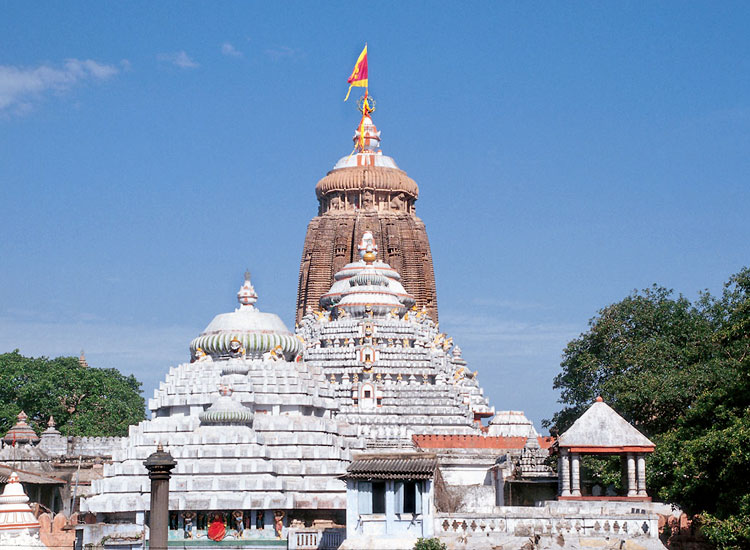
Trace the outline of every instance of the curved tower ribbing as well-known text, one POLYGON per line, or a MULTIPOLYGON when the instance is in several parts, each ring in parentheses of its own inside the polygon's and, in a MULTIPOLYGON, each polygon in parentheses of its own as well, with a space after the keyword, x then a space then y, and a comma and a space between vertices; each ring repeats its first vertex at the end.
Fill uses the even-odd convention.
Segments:
POLYGON ((300 320, 308 307, 318 311, 320 297, 329 290, 335 274, 345 265, 357 259, 357 244, 361 235, 368 231, 372 233, 381 253, 381 258, 401 274, 403 286, 415 298, 418 309, 425 307, 433 320, 438 321, 436 290, 432 258, 425 225, 415 214, 415 204, 419 191, 416 182, 399 169, 393 160, 380 152, 380 134, 367 111, 354 137, 355 153, 341 159, 327 175, 317 183, 316 192, 319 203, 318 215, 311 220, 307 230, 300 267, 296 319, 300 320))

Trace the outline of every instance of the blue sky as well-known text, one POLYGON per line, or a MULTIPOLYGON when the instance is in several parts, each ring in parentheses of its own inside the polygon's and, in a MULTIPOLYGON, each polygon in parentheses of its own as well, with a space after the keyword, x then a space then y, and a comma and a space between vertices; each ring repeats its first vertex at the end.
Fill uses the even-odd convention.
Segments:
POLYGON ((232 310, 245 267, 250 268, 263 310, 276 312, 292 326, 299 261, 306 225, 316 212, 315 183, 346 153, 358 118, 353 103, 343 103, 347 77, 365 40, 369 45, 370 83, 384 150, 421 185, 417 213, 426 223, 434 257, 442 328, 456 339, 496 409, 523 409, 537 424, 558 408, 552 385, 565 343, 584 330, 598 309, 655 282, 692 297, 702 288, 718 293, 727 277, 750 263, 748 222, 750 151, 750 7, 746 2, 508 3, 126 3, 78 2, 35 5, 5 3, 0 25, 0 189, 3 198, 0 245, 0 352, 19 348, 28 355, 77 354, 83 347, 91 364, 137 374, 148 397, 170 367, 188 359, 188 344, 217 313, 232 310))

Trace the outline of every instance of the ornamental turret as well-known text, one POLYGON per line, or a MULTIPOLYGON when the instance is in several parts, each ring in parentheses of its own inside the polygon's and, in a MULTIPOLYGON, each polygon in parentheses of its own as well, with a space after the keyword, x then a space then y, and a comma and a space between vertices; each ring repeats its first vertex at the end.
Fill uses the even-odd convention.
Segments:
POLYGON ((320 298, 320 308, 331 312, 333 318, 342 315, 349 315, 359 318, 366 316, 382 317, 388 314, 395 314, 401 317, 415 304, 414 298, 402 287, 400 275, 387 264, 377 259, 378 247, 371 232, 365 232, 358 246, 360 260, 346 265, 341 271, 334 276, 335 282, 329 291, 320 298))
POLYGON ((38 443, 40 439, 31 426, 26 423, 28 417, 24 411, 21 411, 17 416, 17 422, 6 434, 3 438, 3 442, 8 445, 25 444, 34 444, 38 443))
POLYGON ((29 499, 24 490, 16 472, 12 472, 9 477, 0 497, 0 548, 47 548, 39 539, 40 524, 28 504, 29 499))

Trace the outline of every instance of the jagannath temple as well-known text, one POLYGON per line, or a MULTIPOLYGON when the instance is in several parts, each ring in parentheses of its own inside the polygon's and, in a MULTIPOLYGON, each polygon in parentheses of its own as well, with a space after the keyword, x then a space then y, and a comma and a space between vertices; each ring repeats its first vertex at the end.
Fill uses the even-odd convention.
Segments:
MULTIPOLYGON (((541 436, 521 411, 495 411, 454 339, 440 331, 432 260, 425 225, 415 214, 418 185, 380 151, 380 134, 373 121, 374 101, 366 92, 359 104, 362 117, 354 137, 354 151, 339 161, 315 187, 320 209, 308 226, 301 262, 294 332, 275 314, 262 311, 248 272, 237 294, 238 307, 216 316, 190 344, 188 361, 170 369, 148 404, 152 418, 133 426, 124 438, 65 438, 52 422, 39 438, 22 417, 4 438, 0 458, 13 458, 13 468, 38 469, 46 475, 24 473, 29 483, 53 483, 48 499, 51 514, 66 511, 71 521, 59 521, 60 531, 75 532, 75 549, 147 549, 150 501, 149 456, 169 457, 167 532, 169 548, 285 548, 301 550, 411 549, 419 538, 439 537, 450 549, 659 548, 659 515, 671 513, 650 500, 645 484, 645 457, 654 445, 600 400, 561 437, 541 436), (621 456, 628 487, 624 494, 581 477, 582 455, 621 456), (68 486, 77 457, 73 495, 53 484, 68 486), (50 479, 51 474, 66 468, 67 479, 50 479)), ((20 516, 8 516, 9 503, 24 504, 14 472, 0 498, 0 542, 5 526, 29 519, 22 536, 37 541, 26 508, 20 516)), ((365 49, 349 82, 367 83, 365 49)))
POLYGON ((317 183, 315 190, 319 204, 318 213, 309 223, 304 243, 300 267, 296 317, 298 322, 306 313, 308 308, 318 309, 320 297, 328 292, 333 278, 344 266, 358 259, 357 243, 365 232, 370 232, 379 248, 382 259, 401 275, 404 288, 414 297, 418 310, 425 308, 433 322, 439 321, 435 279, 431 252, 425 225, 416 215, 415 204, 420 193, 417 183, 398 167, 392 157, 384 155, 380 148, 381 135, 371 118, 375 108, 374 100, 365 96, 360 102, 362 118, 353 138, 354 150, 339 160, 328 174, 317 183))

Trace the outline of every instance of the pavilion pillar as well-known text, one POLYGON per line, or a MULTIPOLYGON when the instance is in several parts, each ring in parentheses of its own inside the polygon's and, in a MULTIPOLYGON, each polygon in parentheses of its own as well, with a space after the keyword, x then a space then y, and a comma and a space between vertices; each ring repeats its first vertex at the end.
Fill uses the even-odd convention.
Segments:
POLYGON ((160 443, 156 452, 148 456, 144 463, 148 471, 151 482, 150 514, 149 527, 150 532, 149 539, 149 550, 167 550, 169 510, 169 482, 171 475, 171 470, 176 466, 176 462, 170 453, 164 451, 160 443))
POLYGON ((580 481, 580 453, 571 453, 571 477, 572 479, 571 496, 579 497, 581 496, 580 481))
POLYGON ((634 497, 637 495, 636 478, 636 465, 635 458, 633 453, 627 453, 627 497, 634 497))
POLYGON ((640 496, 644 497, 647 496, 646 490, 645 461, 645 455, 641 453, 637 455, 637 493, 640 498, 640 496))
POLYGON ((568 451, 565 449, 560 449, 559 475, 561 482, 561 491, 560 496, 565 497, 571 497, 570 484, 570 465, 568 451))

